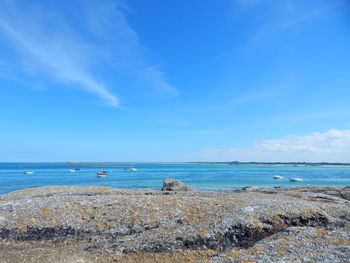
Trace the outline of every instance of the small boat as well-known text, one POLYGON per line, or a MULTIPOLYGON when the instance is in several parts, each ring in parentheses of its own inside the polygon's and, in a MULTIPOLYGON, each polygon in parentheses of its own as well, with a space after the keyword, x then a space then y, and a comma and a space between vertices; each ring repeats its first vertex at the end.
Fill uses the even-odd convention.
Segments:
POLYGON ((291 182, 300 182, 304 180, 302 178, 294 177, 290 177, 289 180, 291 182))
POLYGON ((105 171, 100 171, 102 172, 97 172, 97 177, 105 177, 109 174, 105 171))
POLYGON ((283 176, 278 175, 276 175, 272 177, 274 178, 272 179, 283 179, 283 176))
POLYGON ((32 171, 25 171, 24 174, 34 174, 34 172, 32 171))
POLYGON ((69 174, 70 173, 72 173, 76 172, 76 169, 68 169, 69 174))
POLYGON ((131 171, 138 171, 138 169, 134 168, 124 168, 124 170, 131 171))

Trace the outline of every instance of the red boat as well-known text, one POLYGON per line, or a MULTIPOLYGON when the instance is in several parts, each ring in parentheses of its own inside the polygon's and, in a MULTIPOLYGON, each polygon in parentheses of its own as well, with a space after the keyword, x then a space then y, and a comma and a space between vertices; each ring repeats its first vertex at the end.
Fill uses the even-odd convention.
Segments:
POLYGON ((105 171, 100 171, 102 172, 97 172, 97 176, 100 177, 105 177, 109 174, 105 171))

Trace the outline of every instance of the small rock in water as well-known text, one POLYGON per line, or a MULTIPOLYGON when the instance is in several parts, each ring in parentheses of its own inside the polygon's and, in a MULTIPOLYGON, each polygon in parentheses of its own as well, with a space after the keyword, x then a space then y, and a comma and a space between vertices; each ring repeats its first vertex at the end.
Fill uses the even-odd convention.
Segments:
POLYGON ((195 190, 191 188, 186 184, 180 181, 170 178, 166 178, 163 182, 162 192, 163 191, 192 191, 195 190))

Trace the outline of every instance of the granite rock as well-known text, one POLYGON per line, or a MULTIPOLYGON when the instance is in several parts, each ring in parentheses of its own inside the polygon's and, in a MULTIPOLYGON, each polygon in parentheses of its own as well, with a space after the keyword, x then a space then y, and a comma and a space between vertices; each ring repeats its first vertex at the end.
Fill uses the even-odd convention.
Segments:
POLYGON ((57 259, 57 262, 72 262, 69 258, 77 257, 77 262, 159 262, 246 262, 255 260, 259 262, 282 262, 285 258, 297 259, 301 262, 309 260, 318 262, 320 252, 324 253, 327 262, 346 262, 349 258, 350 203, 343 193, 349 191, 349 187, 317 187, 311 186, 288 188, 254 188, 237 190, 207 191, 188 191, 124 190, 115 188, 98 186, 57 186, 29 189, 15 192, 0 196, 0 258, 5 262, 54 262, 44 260, 44 253, 57 259), (286 249, 277 247, 278 240, 295 237, 295 243, 305 243, 305 253, 296 246, 286 249), (319 247, 311 245, 322 240, 323 245, 319 247), (238 258, 228 255, 242 253, 238 258), (73 255, 63 252, 65 248, 73 255), (331 240, 338 241, 331 244, 331 240), (243 257, 247 252, 249 256, 243 257))
POLYGON ((171 178, 168 178, 163 181, 163 186, 161 190, 164 191, 192 191, 195 190, 191 188, 186 184, 182 182, 171 178))

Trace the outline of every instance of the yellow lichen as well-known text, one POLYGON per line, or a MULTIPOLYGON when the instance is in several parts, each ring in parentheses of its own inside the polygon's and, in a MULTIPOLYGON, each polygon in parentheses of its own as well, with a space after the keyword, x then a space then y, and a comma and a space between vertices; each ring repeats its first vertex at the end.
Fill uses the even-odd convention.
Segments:
POLYGON ((247 249, 245 252, 245 254, 251 255, 255 254, 256 251, 253 249, 247 249))
POLYGON ((314 215, 314 212, 312 210, 308 209, 304 209, 304 215, 306 216, 310 216, 314 215))
POLYGON ((274 215, 274 217, 275 220, 280 220, 281 218, 282 217, 278 214, 274 215))
POLYGON ((27 229, 27 225, 22 225, 19 229, 20 231, 25 232, 27 229))
POLYGON ((98 227, 100 230, 104 230, 107 226, 107 225, 103 223, 104 224, 99 224, 98 227))
POLYGON ((346 240, 339 242, 338 241, 337 245, 349 245, 350 243, 350 241, 344 241, 346 240))
POLYGON ((237 255, 234 253, 229 253, 225 255, 224 258, 234 257, 237 255))

